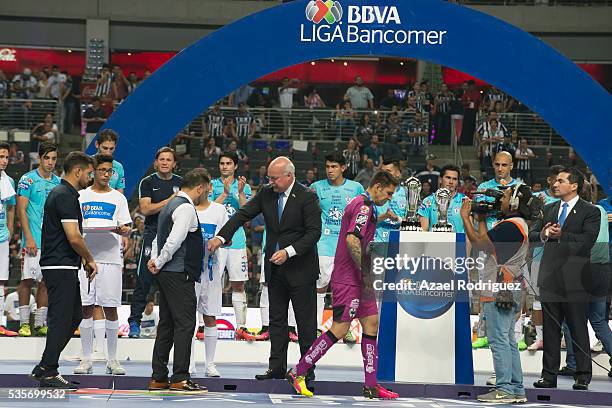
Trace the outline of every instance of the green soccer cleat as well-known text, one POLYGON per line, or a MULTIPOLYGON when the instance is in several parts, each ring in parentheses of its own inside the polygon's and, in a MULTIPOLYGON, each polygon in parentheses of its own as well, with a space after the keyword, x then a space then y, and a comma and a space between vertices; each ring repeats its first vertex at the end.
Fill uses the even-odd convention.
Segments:
POLYGON ((20 337, 31 337, 32 335, 31 329, 29 323, 25 323, 21 324, 18 332, 20 337))
POLYGON ((352 333, 350 329, 344 337, 343 342, 346 344, 355 344, 357 340, 356 339, 352 333))
POLYGON ((488 338, 487 337, 483 337, 481 338, 477 338, 477 340, 472 343, 472 348, 475 349, 485 348, 489 346, 488 338))
POLYGON ((48 327, 46 326, 41 326, 39 327, 34 327, 33 331, 33 335, 37 337, 46 337, 48 332, 48 327))
POLYGON ((527 349, 528 346, 524 340, 525 339, 521 339, 517 344, 519 351, 523 351, 527 349))

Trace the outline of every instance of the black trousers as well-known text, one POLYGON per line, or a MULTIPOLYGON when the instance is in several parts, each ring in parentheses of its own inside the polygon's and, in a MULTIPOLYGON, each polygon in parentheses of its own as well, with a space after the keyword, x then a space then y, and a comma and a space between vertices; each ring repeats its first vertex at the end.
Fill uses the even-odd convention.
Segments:
POLYGON ((60 355, 72 337, 74 332, 78 327, 82 319, 82 307, 77 269, 49 269, 41 271, 48 290, 48 331, 45 348, 39 365, 46 370, 49 376, 58 375, 58 361, 60 355))
POLYGON ((271 347, 269 361, 269 368, 276 374, 285 374, 287 370, 288 328, 288 307, 290 299, 293 305, 299 337, 299 343, 301 355, 306 353, 316 338, 317 323, 316 318, 316 282, 297 287, 289 285, 284 274, 279 272, 273 264, 271 274, 271 280, 268 285, 270 308, 269 312, 270 322, 269 328, 271 347))
POLYGON ((128 319, 128 323, 135 322, 140 325, 143 313, 146 306, 148 296, 154 283, 154 279, 147 266, 147 262, 149 261, 151 248, 155 235, 144 234, 137 274, 137 279, 130 310, 130 316, 128 319))
POLYGON ((159 321, 152 359, 153 379, 159 381, 166 381, 168 377, 168 364, 170 351, 174 345, 173 372, 170 382, 179 382, 190 378, 189 369, 192 336, 194 335, 196 320, 196 310, 195 281, 185 272, 181 273, 173 272, 162 272, 156 277, 160 292, 159 311, 159 321))
POLYGON ((588 317, 588 302, 546 302, 542 301, 543 317, 543 337, 544 345, 542 378, 556 383, 561 360, 560 344, 561 338, 561 329, 560 324, 565 320, 570 330, 574 344, 576 367, 575 379, 582 379, 590 382, 592 375, 592 364, 590 352, 590 343, 587 325, 588 317))

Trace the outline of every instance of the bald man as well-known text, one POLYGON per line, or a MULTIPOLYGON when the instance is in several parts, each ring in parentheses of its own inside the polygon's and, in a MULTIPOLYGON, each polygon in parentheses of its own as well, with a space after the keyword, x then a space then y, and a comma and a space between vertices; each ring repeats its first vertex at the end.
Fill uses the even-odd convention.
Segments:
MULTIPOLYGON (((321 211, 316 194, 295 180, 295 166, 287 157, 278 157, 270 163, 267 173, 269 184, 263 187, 256 195, 234 214, 219 232, 208 244, 209 251, 213 251, 230 241, 236 230, 246 222, 263 212, 266 228, 265 256, 264 263, 265 279, 268 284, 270 307, 270 320, 269 329, 271 345, 268 370, 263 374, 255 376, 258 380, 271 379, 284 379, 287 371, 288 326, 287 321, 289 300, 293 304, 299 336, 300 351, 303 356, 316 338, 316 283, 319 273, 317 246, 321 233, 321 211)), ((315 379, 311 370, 308 380, 315 379)))

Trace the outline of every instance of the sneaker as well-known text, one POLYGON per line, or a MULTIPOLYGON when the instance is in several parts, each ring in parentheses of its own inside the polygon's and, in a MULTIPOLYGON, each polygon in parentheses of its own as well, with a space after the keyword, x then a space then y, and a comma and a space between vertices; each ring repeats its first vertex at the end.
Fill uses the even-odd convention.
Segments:
POLYGON ((29 323, 24 323, 20 325, 20 327, 18 333, 20 337, 31 337, 32 335, 30 325, 29 323))
POLYGON ((65 379, 59 374, 52 377, 43 377, 39 379, 39 388, 46 388, 63 389, 69 391, 77 391, 78 389, 76 384, 65 379))
POLYGON ((528 400, 526 396, 527 395, 514 395, 514 403, 526 403, 528 400))
POLYGON ((256 337, 252 335, 243 327, 236 329, 235 336, 235 340, 239 340, 254 341, 256 337))
POLYGON ((208 363, 206 367, 205 375, 208 377, 221 377, 221 376, 214 363, 208 363))
POLYGON ((312 397, 314 394, 307 388, 305 379, 305 375, 299 376, 297 375, 295 369, 291 369, 286 375, 286 379, 296 392, 298 394, 308 397, 312 397))
POLYGON ((355 344, 357 340, 356 339, 353 334, 351 330, 349 330, 346 334, 343 339, 343 342, 346 344, 355 344))
POLYGON ((43 325, 44 326, 34 327, 34 328, 32 332, 33 336, 40 337, 46 337, 48 332, 48 327, 43 325))
POLYGON ((0 325, 0 336, 14 337, 19 335, 19 333, 17 332, 6 329, 4 326, 0 325))
POLYGON ((266 327, 265 327, 255 335, 255 339, 258 341, 268 341, 270 337, 268 328, 266 327))
POLYGON ((368 387, 364 386, 362 389, 363 397, 370 399, 377 399, 390 400, 399 398, 399 394, 386 389, 380 385, 377 385, 373 387, 368 387))
POLYGON ((517 344, 517 346, 519 351, 523 351, 527 349, 527 345, 523 338, 517 344))
POLYGON ((591 351, 595 353, 600 353, 604 351, 604 349, 601 341, 599 340, 591 347, 591 351))
POLYGON ((493 386, 497 385, 496 384, 496 374, 494 373, 487 379, 486 384, 486 385, 493 386))
POLYGON ((543 350, 543 341, 544 340, 540 339, 535 341, 527 348, 528 351, 533 352, 540 350, 543 350))
POLYGON ((199 326, 197 331, 196 334, 196 339, 202 341, 204 340, 204 327, 206 326, 199 326))
POLYGON ((118 360, 111 360, 107 362, 106 370, 106 374, 119 375, 124 375, 126 374, 126 370, 121 366, 118 360))
POLYGON ((485 348, 489 346, 488 339, 487 337, 483 337, 481 338, 477 338, 477 340, 473 342, 472 343, 472 348, 475 349, 485 348))
POLYGON ((129 325, 130 329, 129 330, 128 337, 131 338, 140 338, 140 325, 136 322, 130 322, 129 325))
POLYGON ((490 403, 503 403, 510 404, 515 402, 515 396, 500 390, 495 389, 485 394, 479 395, 477 396, 477 400, 481 402, 490 403))
POLYGON ((288 333, 289 340, 293 342, 298 342, 299 339, 297 333, 294 331, 290 330, 288 333))
POLYGON ((93 368, 92 361, 90 360, 81 360, 80 364, 74 369, 74 374, 85 375, 94 373, 93 372, 93 368))

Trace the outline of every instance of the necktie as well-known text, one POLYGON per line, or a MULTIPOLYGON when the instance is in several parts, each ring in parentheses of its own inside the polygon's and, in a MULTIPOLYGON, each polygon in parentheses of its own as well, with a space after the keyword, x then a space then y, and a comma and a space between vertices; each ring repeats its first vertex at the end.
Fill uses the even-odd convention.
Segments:
POLYGON ((282 193, 279 193, 278 204, 278 218, 279 224, 281 220, 284 207, 284 197, 285 193, 284 192, 280 192, 282 193))
POLYGON ((568 209, 569 206, 568 203, 563 203, 562 207, 562 211, 559 217, 558 223, 562 228, 563 226, 565 221, 566 221, 568 209))

